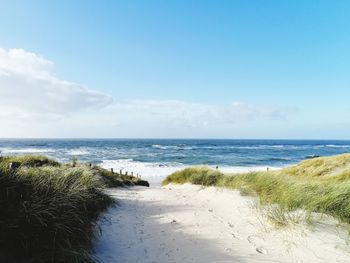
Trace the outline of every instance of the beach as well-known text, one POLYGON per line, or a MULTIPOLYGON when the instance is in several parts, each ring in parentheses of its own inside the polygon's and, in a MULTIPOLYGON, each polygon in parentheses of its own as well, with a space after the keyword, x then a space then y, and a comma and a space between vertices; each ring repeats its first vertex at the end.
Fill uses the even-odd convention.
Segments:
POLYGON ((350 77, 350 1, 161 1, 66 1, 53 0, 49 1, 1 1, 0 20, 0 263, 255 263, 260 262, 303 263, 350 263, 350 123, 349 119, 350 77))
POLYGON ((94 244, 94 254, 102 262, 275 262, 350 262, 350 250, 347 245, 347 232, 334 219, 324 216, 310 224, 302 223, 279 228, 270 223, 261 212, 256 198, 243 196, 238 191, 212 187, 205 187, 187 184, 181 185, 170 184, 165 187, 154 186, 149 188, 136 187, 125 189, 111 189, 108 193, 118 200, 118 205, 109 209, 100 219, 101 234, 94 244))
MULTIPOLYGON (((73 195, 67 195, 65 191, 73 185, 65 179, 58 190, 35 191, 25 203, 35 204, 45 198, 52 201, 53 206, 44 206, 57 212, 39 221, 38 227, 46 228, 47 222, 59 220, 60 225, 69 224, 67 238, 86 237, 86 251, 80 251, 80 244, 74 247, 62 247, 62 252, 58 251, 55 260, 59 262, 73 262, 70 257, 87 262, 85 257, 90 258, 90 247, 93 247, 91 262, 271 262, 350 262, 348 227, 350 216, 349 194, 350 162, 350 141, 212 140, 150 140, 146 139, 124 140, 120 139, 92 140, 24 139, 20 140, 0 140, 0 150, 4 155, 2 168, 7 179, 15 185, 20 185, 8 171, 9 163, 23 162, 17 172, 19 180, 29 180, 33 189, 57 185, 39 183, 35 180, 39 178, 55 181, 68 175, 74 177, 81 186, 81 192, 72 188, 73 195), (55 202, 62 204, 51 192, 61 195, 64 200, 68 198, 67 205, 76 204, 70 197, 76 197, 81 208, 97 214, 99 226, 95 226, 95 217, 90 219, 82 216, 86 221, 86 230, 76 225, 66 213, 61 212, 55 202), (98 206, 92 209, 87 204, 96 202, 85 184, 90 184, 99 191, 103 191, 116 200, 117 206, 98 206), (140 177, 150 183, 150 187, 130 187, 140 179, 127 177, 125 173, 140 177), (37 193, 48 193, 48 196, 38 197, 37 193), (71 235, 71 228, 76 229, 78 234, 71 235), (303 209, 313 214, 311 220, 303 209), (292 219, 286 209, 291 207, 292 219), (269 212, 266 207, 276 207, 269 212), (101 187, 99 180, 108 188, 101 187), (93 228, 98 235, 93 235, 93 228), (89 194, 82 199, 81 195, 89 194)), ((18 228, 11 228, 14 220, 21 217, 4 213, 9 231, 3 240, 18 236, 18 228)), ((44 247, 49 244, 44 237, 32 257, 42 257, 42 249, 52 259, 51 250, 44 247)), ((18 242, 14 255, 24 255, 22 243, 18 242)), ((20 208, 11 209, 26 218, 26 210, 20 208)), ((32 229, 26 225, 22 221, 18 223, 23 229, 32 229)), ((7 203, 10 208, 16 203, 9 199, 7 203)), ((72 209, 71 213, 75 214, 81 210, 72 209)), ((3 185, 4 190, 7 197, 7 186, 3 185)), ((55 231, 38 231, 50 234, 55 231)), ((28 234, 34 241, 37 236, 28 234)), ((40 216, 43 209, 37 209, 40 216)))

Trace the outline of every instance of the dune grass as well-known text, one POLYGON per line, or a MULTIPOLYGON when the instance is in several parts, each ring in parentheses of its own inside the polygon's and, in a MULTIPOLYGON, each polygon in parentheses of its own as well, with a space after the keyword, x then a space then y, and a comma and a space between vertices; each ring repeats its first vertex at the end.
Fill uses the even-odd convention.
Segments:
POLYGON ((136 185, 145 186, 149 187, 149 183, 146 181, 136 177, 128 175, 115 173, 102 168, 98 166, 93 166, 92 171, 98 176, 100 176, 104 183, 106 187, 112 187, 129 186, 136 185))
POLYGON ((96 219, 101 212, 114 202, 111 198, 102 191, 105 186, 120 186, 140 183, 138 179, 131 177, 126 178, 117 174, 112 173, 99 167, 92 167, 82 164, 77 164, 73 167, 69 164, 61 164, 43 156, 18 156, 14 157, 0 157, 0 262, 95 262, 90 254, 91 242, 96 233, 96 219), (10 163, 15 164, 15 168, 10 169, 10 163))
POLYGON ((163 185, 174 183, 182 184, 187 182, 189 183, 210 186, 217 186, 235 189, 239 189, 243 194, 256 195, 259 199, 262 205, 278 204, 280 209, 284 211, 294 211, 298 209, 302 209, 309 212, 323 213, 335 217, 343 222, 350 223, 350 160, 350 154, 344 154, 331 157, 322 157, 304 161, 297 165, 276 171, 262 172, 255 172, 243 174, 224 174, 207 167, 195 167, 176 172, 169 176, 163 181, 163 185))

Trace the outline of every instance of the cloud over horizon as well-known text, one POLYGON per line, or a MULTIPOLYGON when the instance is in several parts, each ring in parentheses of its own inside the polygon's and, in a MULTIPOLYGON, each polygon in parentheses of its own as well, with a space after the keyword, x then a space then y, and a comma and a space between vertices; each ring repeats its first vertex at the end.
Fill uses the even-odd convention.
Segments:
POLYGON ((146 119, 155 123, 164 123, 168 126, 183 126, 196 128, 197 127, 204 127, 212 125, 243 123, 259 119, 276 120, 285 119, 289 112, 276 107, 261 106, 240 102, 233 102, 229 104, 220 104, 198 103, 185 101, 171 100, 131 100, 133 101, 117 102, 111 105, 110 104, 110 109, 115 112, 120 113, 120 119, 126 122, 127 121, 124 116, 132 117, 133 120, 139 120, 146 119))
POLYGON ((74 83, 57 78, 52 71, 53 63, 33 53, 28 52, 22 49, 10 49, 7 51, 0 48, 0 110, 2 115, 7 115, 16 118, 24 119, 32 117, 59 117, 68 115, 85 109, 96 108, 103 108, 112 102, 112 98, 109 96, 79 84, 74 83))
POLYGON ((70 82, 56 77, 53 72, 54 63, 36 54, 20 49, 13 49, 5 50, 0 48, 0 117, 3 127, 0 131, 0 137, 153 137, 169 137, 177 134, 190 137, 194 134, 204 134, 220 133, 221 129, 229 129, 249 123, 262 120, 275 121, 284 120, 289 114, 290 110, 266 105, 257 105, 241 102, 234 102, 227 104, 216 104, 171 100, 124 100, 113 101, 112 97, 83 85, 70 82))

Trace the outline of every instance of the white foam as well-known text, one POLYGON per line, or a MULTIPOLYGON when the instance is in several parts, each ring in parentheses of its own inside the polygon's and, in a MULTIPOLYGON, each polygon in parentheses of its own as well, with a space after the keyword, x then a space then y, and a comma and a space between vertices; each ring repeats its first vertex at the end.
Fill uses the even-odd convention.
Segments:
POLYGON ((151 146, 153 147, 151 148, 162 149, 168 149, 168 147, 166 146, 164 146, 156 144, 151 146))
POLYGON ((82 149, 76 148, 78 149, 74 149, 67 151, 67 154, 70 155, 74 156, 81 155, 85 155, 89 154, 89 151, 82 149))
MULTIPOLYGON (((224 173, 238 173, 236 174, 243 173, 255 172, 259 171, 276 170, 283 168, 281 167, 260 166, 244 167, 240 166, 222 166, 224 167, 219 167, 219 170, 224 173)), ((213 166, 212 168, 214 168, 213 166)))
POLYGON ((159 184, 165 177, 178 170, 184 169, 186 166, 182 164, 176 163, 161 163, 143 162, 135 161, 131 159, 121 159, 117 160, 103 160, 101 166, 106 169, 110 169, 112 168, 116 171, 122 170, 123 173, 128 172, 129 174, 133 171, 134 175, 138 174, 141 175, 143 179, 150 181, 151 183, 155 183, 159 184))
POLYGON ((26 148, 20 149, 6 148, 2 148, 4 149, 0 149, 1 152, 6 153, 14 153, 12 154, 21 153, 48 153, 55 152, 55 150, 54 149, 50 149, 46 148, 45 149, 37 148, 26 148))
POLYGON ((339 145, 329 144, 327 145, 326 146, 326 147, 333 148, 350 148, 350 145, 339 145))
MULTIPOLYGON (((132 171, 134 175, 138 174, 142 176, 142 178, 148 180, 152 184, 158 184, 169 175, 177 171, 194 165, 187 165, 179 163, 163 163, 143 162, 135 161, 132 159, 121 159, 117 160, 103 160, 101 166, 106 169, 110 169, 112 168, 117 172, 122 171, 123 173, 127 172, 130 174, 132 171)), ((257 166, 252 167, 232 166, 219 166, 219 171, 226 173, 244 173, 258 171, 266 171, 268 167, 271 170, 279 169, 277 167, 257 166)), ((214 169, 217 167, 215 166, 208 166, 214 169)))
POLYGON ((197 147, 187 146, 183 144, 177 145, 163 145, 155 144, 151 146, 153 147, 152 148, 160 149, 164 150, 171 149, 175 149, 190 150, 195 148, 199 148, 197 147))
POLYGON ((229 148, 245 149, 269 149, 273 148, 271 149, 280 148, 286 148, 291 146, 288 145, 259 145, 255 146, 233 146, 229 148))

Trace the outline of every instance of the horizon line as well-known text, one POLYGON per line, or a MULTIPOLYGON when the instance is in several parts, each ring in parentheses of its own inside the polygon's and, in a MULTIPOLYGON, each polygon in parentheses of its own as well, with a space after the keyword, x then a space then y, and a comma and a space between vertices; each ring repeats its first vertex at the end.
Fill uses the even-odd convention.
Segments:
POLYGON ((250 141, 259 140, 264 141, 262 140, 269 141, 267 140, 276 141, 332 141, 350 141, 350 139, 329 139, 319 138, 305 139, 307 138, 300 139, 294 138, 290 139, 282 138, 209 138, 211 137, 196 138, 186 137, 182 138, 166 137, 162 138, 152 137, 4 137, 0 139, 1 140, 238 140, 243 140, 250 141))

